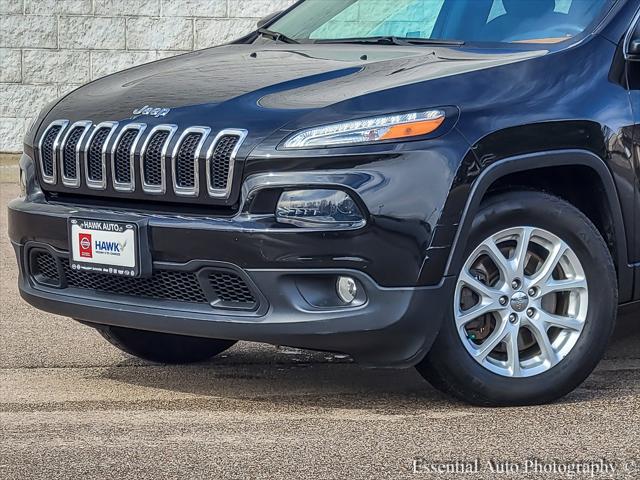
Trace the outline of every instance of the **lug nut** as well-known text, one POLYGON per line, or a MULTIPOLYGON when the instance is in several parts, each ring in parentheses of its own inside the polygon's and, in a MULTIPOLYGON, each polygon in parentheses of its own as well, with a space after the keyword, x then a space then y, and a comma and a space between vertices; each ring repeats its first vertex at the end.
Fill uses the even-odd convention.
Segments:
POLYGON ((514 279, 511 284, 512 288, 515 290, 519 289, 521 285, 521 283, 519 279, 514 279))
POLYGON ((531 308, 528 308, 526 312, 528 317, 533 317, 535 314, 535 309, 531 308))
POLYGON ((518 320, 518 316, 514 313, 513 313, 509 315, 509 321, 512 323, 516 323, 518 320))
POLYGON ((537 294, 537 289, 533 287, 528 290, 528 295, 531 297, 535 297, 537 294))
POLYGON ((503 306, 505 306, 508 302, 508 297, 506 296, 502 296, 501 298, 500 296, 499 303, 503 306))

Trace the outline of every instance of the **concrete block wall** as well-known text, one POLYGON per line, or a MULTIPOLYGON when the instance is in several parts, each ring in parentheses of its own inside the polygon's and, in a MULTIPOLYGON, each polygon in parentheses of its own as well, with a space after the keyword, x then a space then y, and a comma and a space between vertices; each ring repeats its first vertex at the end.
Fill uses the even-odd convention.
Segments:
POLYGON ((295 0, 0 0, 0 152, 20 152, 23 135, 31 120, 44 105, 78 86, 116 71, 170 56, 226 42, 252 30, 259 18, 290 5, 295 0))

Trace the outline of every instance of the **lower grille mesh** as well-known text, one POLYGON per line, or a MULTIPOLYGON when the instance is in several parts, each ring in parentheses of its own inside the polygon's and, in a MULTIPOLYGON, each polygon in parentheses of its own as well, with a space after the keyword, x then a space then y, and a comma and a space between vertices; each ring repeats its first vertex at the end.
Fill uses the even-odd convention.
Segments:
POLYGON ((197 273, 172 270, 155 270, 152 276, 147 278, 130 278, 73 270, 66 259, 58 259, 47 251, 38 249, 30 255, 30 270, 32 278, 38 283, 48 286, 64 285, 68 288, 80 289, 109 294, 159 300, 165 300, 198 304, 214 304, 218 308, 229 308, 254 309, 258 302, 248 285, 238 274, 225 270, 206 269, 212 271, 200 279, 197 273), (216 298, 208 298, 201 281, 215 294, 216 298), (58 264, 62 266, 63 278, 59 274, 58 264))

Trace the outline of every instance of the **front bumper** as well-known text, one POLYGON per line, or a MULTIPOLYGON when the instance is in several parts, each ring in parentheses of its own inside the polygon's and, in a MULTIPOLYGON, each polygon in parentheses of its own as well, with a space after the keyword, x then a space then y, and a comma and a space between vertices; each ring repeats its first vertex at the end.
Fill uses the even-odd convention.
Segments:
MULTIPOLYGON (((9 205, 9 232, 20 266, 19 286, 22 297, 30 304, 42 310, 87 322, 186 335, 261 342, 349 354, 360 363, 371 366, 400 367, 413 365, 421 360, 428 351, 438 332, 451 297, 452 281, 446 278, 436 286, 391 288, 381 286, 364 271, 342 266, 339 261, 324 263, 322 268, 308 268, 305 261, 288 261, 279 269, 253 268, 250 257, 243 257, 245 251, 263 249, 265 244, 255 239, 255 233, 230 229, 228 224, 223 231, 201 221, 200 228, 186 220, 182 222, 175 218, 148 218, 150 239, 163 238, 164 242, 154 242, 152 250, 153 268, 192 271, 221 265, 245 274, 257 292, 258 307, 251 311, 218 310, 212 306, 141 298, 84 289, 60 289, 38 283, 30 270, 28 253, 31 248, 49 250, 64 262, 68 255, 67 221, 70 215, 83 217, 86 212, 78 208, 17 199, 9 205), (329 305, 321 300, 338 275, 348 275, 356 279, 366 294, 366 300, 355 306, 329 305), (220 237, 231 236, 237 248, 219 255, 220 237), (184 252, 182 258, 167 260, 177 248, 184 252)), ((285 241, 275 255, 286 255, 291 251, 285 241)), ((334 235, 353 235, 352 231, 334 235)))

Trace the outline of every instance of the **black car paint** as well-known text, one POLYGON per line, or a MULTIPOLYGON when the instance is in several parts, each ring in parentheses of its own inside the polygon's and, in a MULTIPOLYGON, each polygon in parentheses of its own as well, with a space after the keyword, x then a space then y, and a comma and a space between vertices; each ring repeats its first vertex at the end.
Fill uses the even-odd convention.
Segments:
MULTIPOLYGON (((285 45, 264 40, 249 44, 238 43, 155 62, 98 80, 69 94, 38 120, 39 126, 26 137, 25 153, 33 158, 36 141, 46 126, 55 119, 132 122, 132 111, 144 105, 172 108, 165 118, 138 117, 151 127, 161 123, 210 126, 214 132, 223 128, 246 128, 250 133, 238 156, 241 160, 230 199, 203 212, 191 210, 187 219, 169 220, 172 212, 162 204, 141 207, 140 198, 107 190, 105 207, 144 216, 148 210, 167 214, 162 227, 151 231, 153 261, 187 262, 195 258, 209 259, 215 250, 215 260, 230 262, 248 270, 307 269, 351 270, 365 273, 383 289, 441 285, 456 274, 469 225, 484 193, 505 174, 566 165, 581 165, 596 172, 606 197, 613 228, 613 248, 618 271, 621 303, 640 298, 640 291, 634 291, 634 264, 640 260, 638 241, 638 158, 634 156, 640 141, 638 99, 632 75, 635 68, 624 60, 621 44, 638 8, 638 1, 620 1, 596 30, 581 38, 558 45, 518 45, 487 48, 471 44, 460 47, 421 46, 285 45), (352 232, 312 232, 278 231, 275 224, 247 224, 240 210, 243 201, 242 182, 275 172, 282 176, 282 186, 337 185, 355 193, 369 216, 366 228, 352 232), (288 151, 280 147, 289 134, 303 128, 351 119, 437 107, 448 109, 448 123, 433 135, 415 141, 364 146, 288 151), (234 226, 211 235, 203 226, 215 228, 217 217, 234 226)), ((65 216, 60 213, 35 226, 17 217, 31 208, 18 202, 12 205, 11 238, 17 246, 32 240, 44 240, 57 250, 68 250, 65 216)), ((52 187, 38 206, 81 200, 52 187)), ((429 338, 417 353, 406 358, 371 363, 414 363, 428 350, 429 338)), ((322 341, 297 339, 297 345, 322 348, 322 341)), ((437 333, 438 320, 425 324, 430 339, 437 333)), ((325 348, 336 348, 344 342, 326 342, 325 348)), ((268 334, 263 341, 277 340, 268 334)))

